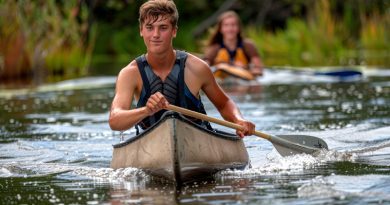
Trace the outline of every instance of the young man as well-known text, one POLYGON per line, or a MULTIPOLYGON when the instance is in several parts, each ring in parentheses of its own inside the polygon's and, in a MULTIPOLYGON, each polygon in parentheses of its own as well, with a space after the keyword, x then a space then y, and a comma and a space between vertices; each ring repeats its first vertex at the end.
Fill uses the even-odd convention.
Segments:
MULTIPOLYGON (((139 12, 140 34, 147 48, 147 53, 134 60, 120 71, 116 84, 116 93, 113 100, 109 120, 109 124, 112 130, 126 130, 136 125, 142 128, 146 128, 158 120, 162 113, 169 103, 190 109, 196 111, 205 113, 203 106, 200 100, 200 91, 202 90, 216 107, 224 119, 242 125, 245 129, 236 131, 240 137, 253 134, 255 129, 255 125, 244 119, 236 105, 222 90, 216 82, 212 73, 209 67, 204 61, 193 55, 185 52, 173 49, 172 40, 176 37, 177 31, 178 13, 174 2, 169 0, 150 0, 143 4, 140 8, 139 12), (133 97, 138 101, 136 108, 131 108, 133 97)), ((208 124, 204 122, 197 122, 200 124, 208 124)))

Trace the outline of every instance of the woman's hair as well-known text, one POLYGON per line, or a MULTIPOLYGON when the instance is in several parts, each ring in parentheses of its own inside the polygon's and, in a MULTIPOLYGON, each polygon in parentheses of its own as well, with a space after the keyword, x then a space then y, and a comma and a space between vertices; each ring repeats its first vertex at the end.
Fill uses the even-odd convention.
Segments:
POLYGON ((221 32, 222 22, 224 19, 232 17, 236 18, 239 24, 239 32, 237 36, 237 37, 239 40, 239 42, 243 38, 241 33, 242 27, 240 18, 236 12, 231 10, 224 12, 218 16, 217 27, 213 32, 211 35, 207 44, 208 45, 210 46, 214 44, 218 44, 223 42, 223 36, 221 32))
POLYGON ((139 19, 140 27, 147 20, 151 22, 152 23, 156 22, 160 16, 164 17, 165 18, 169 18, 171 23, 174 27, 177 27, 178 20, 179 16, 175 3, 171 0, 150 0, 142 4, 142 5, 139 10, 139 19))

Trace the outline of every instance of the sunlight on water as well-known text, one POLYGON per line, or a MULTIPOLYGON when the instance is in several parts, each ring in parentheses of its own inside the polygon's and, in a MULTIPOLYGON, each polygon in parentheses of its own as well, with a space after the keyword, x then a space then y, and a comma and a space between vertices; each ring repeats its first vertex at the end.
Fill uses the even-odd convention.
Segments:
POLYGON ((387 188, 390 186, 390 179, 388 176, 380 175, 373 176, 369 175, 355 176, 342 176, 333 174, 333 175, 327 177, 319 176, 309 181, 310 182, 303 185, 298 188, 298 197, 305 198, 309 198, 312 200, 325 200, 331 198, 337 198, 343 200, 347 198, 363 198, 364 203, 370 202, 374 202, 378 201, 377 198, 382 198, 378 202, 389 201, 390 199, 390 189, 387 188))

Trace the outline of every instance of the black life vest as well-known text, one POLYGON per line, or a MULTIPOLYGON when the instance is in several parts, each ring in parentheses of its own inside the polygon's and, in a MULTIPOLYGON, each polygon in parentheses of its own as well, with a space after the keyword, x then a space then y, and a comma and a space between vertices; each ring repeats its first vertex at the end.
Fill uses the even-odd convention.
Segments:
MULTIPOLYGON (((166 79, 163 82, 160 77, 155 74, 146 59, 145 54, 136 58, 137 65, 142 78, 143 84, 139 100, 137 104, 137 108, 145 106, 150 96, 155 93, 158 92, 162 93, 171 104, 192 110, 201 113, 206 114, 203 104, 200 98, 198 99, 192 94, 184 81, 185 62, 187 58, 187 52, 176 50, 176 60, 172 69, 166 79)), ((139 133, 138 126, 144 129, 149 127, 158 121, 166 110, 161 110, 153 115, 145 118, 141 122, 136 125, 137 133, 139 133)), ((212 129, 210 123, 205 121, 189 118, 194 122, 209 129, 212 129)))

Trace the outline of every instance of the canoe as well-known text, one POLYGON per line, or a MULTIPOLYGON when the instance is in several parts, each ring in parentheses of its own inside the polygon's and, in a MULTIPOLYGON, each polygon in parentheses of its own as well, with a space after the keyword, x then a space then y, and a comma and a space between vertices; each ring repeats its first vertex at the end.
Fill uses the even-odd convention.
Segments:
POLYGON ((249 159, 243 140, 234 134, 215 130, 211 131, 196 124, 179 114, 172 112, 166 112, 158 122, 140 134, 132 137, 123 142, 113 145, 113 153, 111 167, 115 169, 120 168, 132 167, 141 169, 152 175, 164 178, 179 184, 212 177, 217 171, 228 169, 243 169, 248 165, 249 159))

